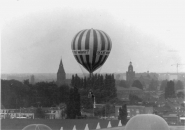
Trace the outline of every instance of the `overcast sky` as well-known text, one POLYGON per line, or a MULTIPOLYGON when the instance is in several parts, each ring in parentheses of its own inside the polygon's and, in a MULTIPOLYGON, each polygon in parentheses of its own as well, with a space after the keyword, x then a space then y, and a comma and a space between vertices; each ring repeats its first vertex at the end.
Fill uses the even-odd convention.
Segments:
MULTIPOLYGON (((120 73, 126 72, 130 61, 132 61, 136 73, 149 71, 152 72, 176 72, 176 66, 170 66, 173 64, 185 64, 185 4, 184 0, 117 0, 94 0, 90 1, 84 0, 73 1, 67 0, 16 0, 4 0, 2 5, 1 18, 2 25, 1 28, 1 73, 55 73, 57 72, 60 60, 62 58, 65 70, 68 73, 77 73, 82 72, 71 51, 71 42, 76 33, 84 29, 98 29, 107 33, 111 39, 112 43, 112 50, 107 60, 100 71, 102 72, 115 73, 115 72, 120 73)), ((181 65, 179 68, 179 72, 185 72, 185 66, 181 65)))

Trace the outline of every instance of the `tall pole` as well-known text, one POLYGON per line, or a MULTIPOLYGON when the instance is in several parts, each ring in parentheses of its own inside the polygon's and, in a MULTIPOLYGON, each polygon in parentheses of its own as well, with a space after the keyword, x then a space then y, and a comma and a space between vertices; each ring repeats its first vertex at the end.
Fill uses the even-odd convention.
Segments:
POLYGON ((105 119, 106 117, 106 109, 107 99, 106 97, 105 109, 105 119))
POLYGON ((106 117, 106 103, 105 105, 105 119, 106 117))
POLYGON ((177 63, 178 64, 174 64, 170 65, 172 66, 176 65, 177 73, 177 79, 179 79, 178 69, 179 65, 185 65, 185 64, 181 64, 177 63))
POLYGON ((89 91, 88 98, 92 98, 93 100, 93 116, 94 118, 94 114, 95 102, 95 96, 92 91, 89 91))

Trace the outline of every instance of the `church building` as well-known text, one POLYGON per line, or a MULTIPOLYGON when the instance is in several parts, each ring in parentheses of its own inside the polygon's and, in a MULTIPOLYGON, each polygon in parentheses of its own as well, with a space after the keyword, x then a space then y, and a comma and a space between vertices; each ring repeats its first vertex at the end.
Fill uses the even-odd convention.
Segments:
POLYGON ((130 65, 128 67, 128 71, 126 73, 126 80, 129 84, 129 86, 130 88, 135 78, 135 71, 133 71, 132 61, 131 63, 130 61, 130 65))
POLYGON ((61 59, 59 67, 57 74, 57 82, 56 82, 58 87, 59 87, 64 84, 65 84, 66 76, 66 74, 63 66, 62 59, 61 59))

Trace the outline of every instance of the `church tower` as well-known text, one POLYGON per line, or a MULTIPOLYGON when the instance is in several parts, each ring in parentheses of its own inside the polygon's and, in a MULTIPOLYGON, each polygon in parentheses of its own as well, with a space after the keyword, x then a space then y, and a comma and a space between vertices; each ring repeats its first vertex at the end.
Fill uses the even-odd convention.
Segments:
POLYGON ((57 74, 57 86, 59 87, 64 84, 65 84, 66 76, 66 74, 63 66, 62 59, 61 59, 59 67, 57 74))
POLYGON ((129 86, 129 88, 132 84, 135 78, 135 71, 133 71, 132 61, 131 63, 130 61, 130 65, 128 67, 128 71, 126 73, 126 81, 128 82, 129 86))

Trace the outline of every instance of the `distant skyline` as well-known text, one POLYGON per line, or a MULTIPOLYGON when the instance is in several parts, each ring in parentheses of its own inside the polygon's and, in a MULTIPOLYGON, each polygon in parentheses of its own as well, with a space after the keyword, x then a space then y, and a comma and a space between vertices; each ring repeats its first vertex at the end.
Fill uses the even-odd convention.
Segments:
MULTIPOLYGON (((109 0, 104 3, 104 1, 93 0, 88 2, 84 0, 74 1, 70 1, 56 0, 52 1, 36 0, 19 1, 13 0, 8 2, 4 1, 2 10, 3 10, 1 21, 2 21, 1 38, 1 73, 57 73, 60 61, 62 59, 66 73, 83 73, 82 68, 79 66, 74 57, 71 50, 71 42, 73 38, 80 30, 93 28, 101 30, 107 33, 111 39, 112 43, 112 50, 107 60, 99 72, 104 73, 125 73, 128 69, 129 62, 131 61, 134 67, 134 71, 137 73, 144 72, 169 72, 176 73, 177 69, 175 65, 171 66, 173 64, 185 64, 185 23, 185 14, 184 1, 165 0, 163 1, 159 0, 151 1, 145 0, 141 1, 133 0, 130 1, 122 0, 115 1, 109 0)), ((185 65, 180 65, 178 68, 179 73, 181 72, 185 72, 185 65)))

